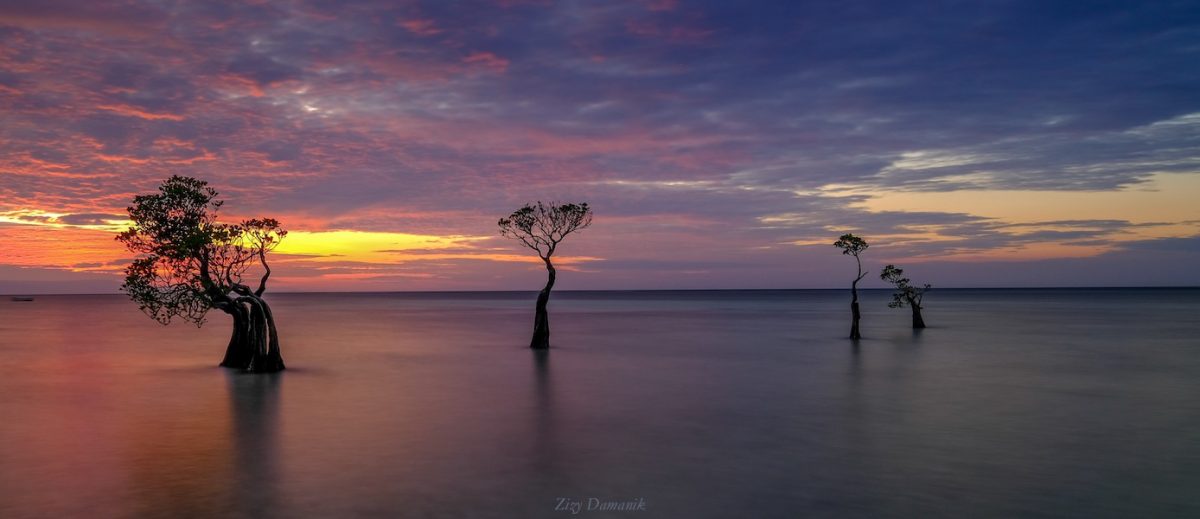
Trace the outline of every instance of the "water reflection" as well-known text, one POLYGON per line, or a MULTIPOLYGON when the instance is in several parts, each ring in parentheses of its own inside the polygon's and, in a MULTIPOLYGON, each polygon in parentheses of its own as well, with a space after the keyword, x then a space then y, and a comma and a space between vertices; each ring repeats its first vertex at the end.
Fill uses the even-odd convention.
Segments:
POLYGON ((127 462, 132 484, 132 511, 135 515, 161 517, 215 516, 260 517, 270 514, 277 504, 279 399, 281 375, 251 375, 227 372, 224 395, 216 379, 205 376, 189 381, 190 395, 179 394, 174 401, 158 400, 148 401, 129 422, 137 429, 124 435, 131 440, 127 462))
POLYGON ((533 433, 530 448, 535 470, 550 482, 558 479, 561 475, 557 473, 558 446, 559 440, 555 412, 555 391, 550 368, 549 351, 532 351, 534 365, 533 376, 533 393, 530 400, 534 403, 532 415, 533 433))
POLYGON ((283 373, 255 374, 227 372, 228 390, 232 418, 233 454, 232 462, 233 476, 232 507, 251 517, 263 517, 275 509, 278 501, 279 459, 279 400, 283 373))
POLYGON ((134 409, 126 424, 130 428, 122 436, 128 441, 126 462, 132 483, 132 507, 137 516, 188 516, 202 510, 214 511, 228 500, 231 484, 228 475, 233 463, 229 426, 230 416, 224 409, 222 396, 208 387, 197 385, 190 395, 181 395, 172 402, 150 398, 134 409))

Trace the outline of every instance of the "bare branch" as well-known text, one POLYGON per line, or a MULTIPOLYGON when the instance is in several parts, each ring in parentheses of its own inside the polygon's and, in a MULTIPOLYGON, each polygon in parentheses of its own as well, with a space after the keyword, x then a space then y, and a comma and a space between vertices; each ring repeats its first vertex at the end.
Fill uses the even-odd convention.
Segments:
POLYGON ((501 235, 519 241, 526 247, 536 252, 542 259, 547 260, 554 254, 559 243, 568 235, 589 226, 592 220, 592 213, 587 203, 545 204, 539 201, 533 204, 527 204, 505 218, 501 218, 498 223, 501 235))

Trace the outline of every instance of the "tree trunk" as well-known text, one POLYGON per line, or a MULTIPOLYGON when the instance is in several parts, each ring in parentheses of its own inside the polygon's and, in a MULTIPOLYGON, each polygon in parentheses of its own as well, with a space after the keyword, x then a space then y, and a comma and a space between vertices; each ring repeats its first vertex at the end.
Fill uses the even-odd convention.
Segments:
POLYGON ((242 296, 233 301, 225 311, 234 317, 234 330, 224 359, 220 366, 259 373, 277 372, 285 369, 281 356, 278 335, 270 308, 262 299, 255 296, 242 296))
POLYGON ((247 305, 250 318, 249 335, 249 339, 247 343, 247 348, 250 353, 248 361, 244 369, 248 371, 254 371, 256 361, 265 355, 266 347, 264 337, 265 332, 263 324, 263 316, 260 307, 256 305, 248 298, 238 298, 247 305))
POLYGON ((912 327, 915 329, 922 329, 927 327, 923 319, 921 312, 921 306, 914 304, 911 305, 912 311, 912 327))
POLYGON ((268 364, 276 367, 275 371, 285 370, 285 366, 281 356, 281 352, 280 343, 277 330, 272 311, 266 301, 259 298, 263 309, 268 331, 268 341, 267 360, 268 364))
POLYGON ((249 330, 249 317, 243 305, 231 302, 225 311, 233 317, 233 327, 230 341, 220 366, 235 369, 244 369, 249 363, 251 355, 249 348, 250 335, 249 330))
POLYGON ((556 272, 549 258, 543 258, 548 272, 548 282, 539 294, 537 300, 535 314, 534 332, 530 345, 532 349, 549 349, 549 343, 550 331, 548 319, 547 305, 556 277, 556 272))
POLYGON ((250 307, 250 311, 252 327, 252 337, 250 348, 252 354, 246 370, 257 373, 269 373, 284 370, 283 362, 279 353, 278 344, 276 338, 274 352, 270 346, 271 338, 276 336, 272 333, 265 302, 256 297, 243 297, 238 300, 245 300, 250 307))
POLYGON ((852 300, 851 304, 852 318, 852 324, 849 338, 854 339, 860 339, 861 335, 859 330, 859 326, 861 314, 859 304, 857 290, 857 286, 858 278, 852 284, 852 300))

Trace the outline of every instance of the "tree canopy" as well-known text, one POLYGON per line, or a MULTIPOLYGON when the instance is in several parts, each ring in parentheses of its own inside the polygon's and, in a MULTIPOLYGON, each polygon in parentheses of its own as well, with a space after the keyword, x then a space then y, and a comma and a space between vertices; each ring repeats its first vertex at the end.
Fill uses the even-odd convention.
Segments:
POLYGON ((223 202, 216 199, 217 192, 204 181, 188 177, 174 176, 162 183, 157 193, 136 196, 128 210, 133 225, 115 238, 138 255, 126 269, 125 281, 121 288, 138 304, 140 309, 159 322, 167 324, 177 317, 201 326, 208 310, 226 303, 229 294, 247 292, 262 295, 270 272, 265 256, 287 233, 275 219, 253 219, 234 224, 218 223, 217 216, 223 202), (243 282, 243 276, 256 263, 266 270, 257 289, 252 291, 243 282))
POLYGON ((569 234, 589 226, 592 220, 592 212, 587 203, 545 204, 539 201, 533 204, 526 204, 505 218, 501 218, 498 223, 502 235, 519 241, 525 246, 537 252, 543 260, 548 260, 554 253, 558 244, 569 234))
POLYGON ((914 286, 909 278, 903 276, 903 269, 890 264, 885 266, 881 273, 881 279, 893 285, 896 289, 893 295, 893 299, 888 306, 892 308, 899 308, 907 305, 911 305, 918 309, 920 309, 924 293, 931 289, 931 284, 925 284, 920 287, 914 286))
POLYGON ((843 254, 847 255, 851 255, 857 258, 864 251, 870 246, 864 239, 849 233, 840 236, 833 245, 841 249, 843 254))

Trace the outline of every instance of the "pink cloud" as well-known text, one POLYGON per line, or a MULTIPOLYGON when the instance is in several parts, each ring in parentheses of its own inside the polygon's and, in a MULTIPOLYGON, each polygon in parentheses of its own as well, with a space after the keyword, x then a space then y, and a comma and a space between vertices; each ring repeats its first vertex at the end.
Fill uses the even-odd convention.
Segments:
POLYGON ((479 65, 497 72, 505 72, 510 64, 509 60, 490 52, 475 52, 461 59, 465 63, 479 65))
POLYGON ((185 119, 183 115, 164 113, 153 113, 130 106, 126 105, 97 105, 96 108, 127 116, 151 120, 164 120, 181 121, 185 119))
POLYGON ((78 3, 48 0, 36 2, 7 2, 0 4, 0 25, 15 25, 20 27, 93 32, 124 38, 145 38, 160 33, 166 21, 165 15, 159 10, 142 6, 95 2, 78 3))
POLYGON ((444 32, 437 27, 434 21, 429 19, 412 18, 399 21, 398 25, 410 32, 422 36, 432 36, 444 32))

